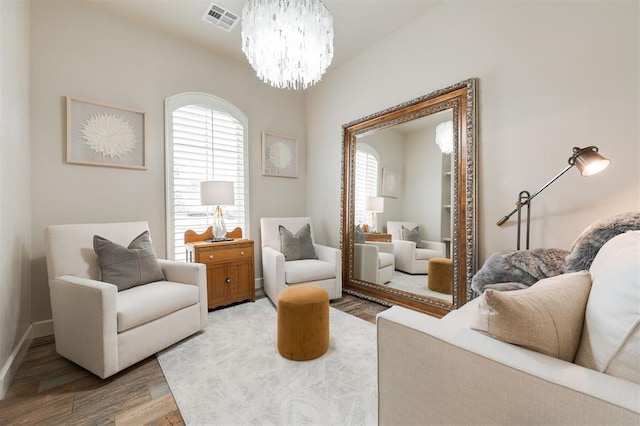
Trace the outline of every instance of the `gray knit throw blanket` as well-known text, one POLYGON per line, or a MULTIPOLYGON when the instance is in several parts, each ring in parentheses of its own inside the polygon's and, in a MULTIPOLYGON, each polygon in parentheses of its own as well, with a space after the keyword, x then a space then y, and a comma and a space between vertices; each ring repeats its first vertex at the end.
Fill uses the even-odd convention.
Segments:
POLYGON ((595 222, 585 229, 573 243, 570 251, 556 248, 543 248, 520 251, 509 250, 492 254, 486 261, 482 268, 473 276, 471 285, 475 294, 479 296, 485 289, 508 290, 514 290, 528 287, 542 279, 565 273, 589 269, 594 258, 601 247, 610 239, 619 234, 632 230, 640 230, 640 212, 632 212, 609 217, 595 222))

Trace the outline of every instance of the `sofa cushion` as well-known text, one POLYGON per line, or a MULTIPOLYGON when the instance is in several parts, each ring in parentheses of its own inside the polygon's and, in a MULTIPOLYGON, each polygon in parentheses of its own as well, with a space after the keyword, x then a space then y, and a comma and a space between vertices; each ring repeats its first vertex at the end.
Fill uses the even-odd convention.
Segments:
POLYGON ((379 252, 378 255, 378 265, 379 269, 382 268, 392 266, 394 262, 394 255, 390 253, 383 252, 379 252))
POLYGON ((304 259, 296 261, 285 262, 285 282, 288 284, 294 284, 335 278, 336 274, 335 264, 315 259, 304 259))
POLYGON ((422 246, 420 234, 419 230, 419 226, 415 226, 415 227, 411 229, 407 228, 403 225, 401 225, 401 239, 407 241, 412 241, 416 243, 416 248, 421 248, 422 246))
POLYGON ((152 321, 199 302, 199 286, 165 281, 160 281, 134 287, 118 293, 116 302, 117 320, 117 331, 121 332, 152 321))
POLYGON ((486 333, 492 337, 570 362, 573 362, 581 337, 584 314, 591 285, 590 272, 582 271, 544 279, 526 289, 504 292, 487 289, 479 298, 479 306, 473 328, 486 333))
POLYGON ((358 244, 364 244, 365 242, 365 235, 360 225, 357 225, 355 228, 355 243, 358 244))
POLYGON ((575 362, 580 365, 640 384, 640 308, 640 231, 630 231, 612 238, 604 244, 592 262, 590 270, 593 282, 585 314, 585 322, 581 341, 575 362))
POLYGON ((93 240, 94 250, 98 259, 99 280, 116 285, 119 291, 151 282, 165 280, 165 277, 157 260, 148 231, 145 231, 139 235, 126 247, 120 245, 98 235, 94 235, 93 240))
POLYGON ((310 225, 308 223, 304 225, 294 234, 285 227, 279 224, 279 231, 281 238, 281 251, 284 255, 286 261, 305 259, 317 259, 311 236, 311 230, 310 225))

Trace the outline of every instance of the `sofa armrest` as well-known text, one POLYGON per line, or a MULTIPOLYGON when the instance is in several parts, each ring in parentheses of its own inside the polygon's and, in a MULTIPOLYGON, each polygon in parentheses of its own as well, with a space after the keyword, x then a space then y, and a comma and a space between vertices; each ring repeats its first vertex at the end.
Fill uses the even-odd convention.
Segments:
POLYGON ((263 284, 265 292, 274 303, 276 303, 276 298, 280 288, 285 288, 285 258, 282 253, 268 246, 264 246, 262 249, 263 284))
POLYGON ((438 242, 423 240, 421 240, 422 246, 422 248, 438 251, 440 253, 439 257, 445 257, 446 255, 446 245, 442 242, 438 242))
POLYGON ((383 252, 393 254, 394 252, 394 243, 386 242, 366 242, 366 244, 370 245, 374 245, 379 248, 378 249, 379 252, 383 252))
POLYGON ((158 261, 167 281, 197 286, 199 289, 199 296, 201 319, 201 329, 205 329, 207 326, 208 303, 207 288, 206 265, 199 263, 189 263, 162 259, 158 259, 158 261))
POLYGON ((115 285, 94 280, 67 275, 56 278, 49 281, 54 330, 57 352, 63 356, 81 365, 95 374, 103 378, 107 377, 118 371, 118 351, 116 306, 117 300, 117 289, 115 285))
POLYGON ((371 282, 377 283, 379 278, 379 266, 378 248, 372 244, 364 244, 356 243, 354 246, 354 277, 361 280, 371 282))
POLYGON ((415 259, 416 243, 412 241, 402 240, 394 240, 393 244, 394 246, 395 269, 404 271, 408 271, 412 270, 412 264, 415 259))
POLYGON ((330 298, 337 298, 342 297, 342 267, 341 250, 331 247, 314 243, 314 248, 319 260, 321 260, 333 264, 335 268, 335 285, 333 294, 330 291, 330 298))
POLYGON ((379 424, 424 424, 426 418, 432 424, 580 424, 638 424, 640 420, 640 386, 630 382, 497 340, 453 322, 435 318, 397 306, 377 315, 378 344, 379 424))

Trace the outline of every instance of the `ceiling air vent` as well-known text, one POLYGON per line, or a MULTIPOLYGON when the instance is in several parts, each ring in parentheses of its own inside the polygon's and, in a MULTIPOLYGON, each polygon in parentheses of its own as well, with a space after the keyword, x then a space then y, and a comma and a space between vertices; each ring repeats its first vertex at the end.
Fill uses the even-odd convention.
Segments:
POLYGON ((204 21, 208 22, 217 27, 225 30, 229 32, 231 31, 239 19, 237 15, 214 3, 210 3, 204 14, 202 18, 204 21))

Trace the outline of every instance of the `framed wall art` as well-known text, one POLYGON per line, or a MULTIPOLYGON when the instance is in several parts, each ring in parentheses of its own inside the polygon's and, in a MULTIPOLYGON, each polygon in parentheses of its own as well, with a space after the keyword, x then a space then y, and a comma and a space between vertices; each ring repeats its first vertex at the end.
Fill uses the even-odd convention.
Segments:
POLYGON ((285 136, 267 132, 262 132, 262 174, 266 176, 270 176, 298 178, 298 143, 297 139, 285 136))
POLYGON ((398 171, 387 168, 383 168, 382 173, 382 196, 386 197, 399 198, 400 188, 399 175, 398 171))
POLYGON ((67 96, 66 101, 67 117, 66 162, 72 164, 77 164, 146 170, 145 119, 145 112, 125 107, 82 98, 67 96))

